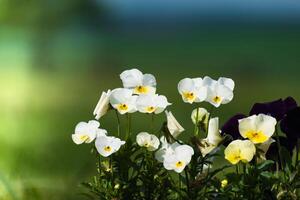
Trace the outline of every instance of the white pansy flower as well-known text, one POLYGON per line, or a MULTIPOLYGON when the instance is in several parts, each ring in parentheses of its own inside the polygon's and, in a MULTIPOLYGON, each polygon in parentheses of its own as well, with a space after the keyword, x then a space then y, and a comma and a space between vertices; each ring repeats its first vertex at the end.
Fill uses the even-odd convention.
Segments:
POLYGON ((225 157, 230 163, 235 164, 239 163, 240 161, 245 162, 250 162, 253 158, 256 152, 256 149, 254 144, 249 140, 234 140, 228 145, 224 151, 225 157))
POLYGON ((194 102, 200 102, 205 100, 207 96, 207 87, 204 86, 203 81, 201 78, 183 78, 178 84, 178 90, 181 95, 184 102, 192 104, 194 102))
POLYGON ((174 149, 174 153, 170 155, 164 157, 164 161, 163 163, 164 167, 168 170, 173 170, 178 173, 181 173, 191 160, 192 156, 194 153, 194 152, 193 148, 187 145, 179 145, 174 149))
POLYGON ((99 154, 105 157, 107 157, 116 152, 120 149, 121 146, 125 144, 125 141, 123 141, 118 138, 110 136, 99 136, 101 137, 97 137, 95 144, 97 150, 99 154))
POLYGON ((110 100, 109 100, 110 98, 111 90, 106 91, 108 92, 102 92, 101 96, 94 110, 93 115, 95 115, 95 119, 99 120, 100 118, 106 114, 109 109, 110 105, 109 106, 110 100))
POLYGON ((206 138, 201 140, 200 143, 201 143, 199 148, 203 156, 204 156, 213 151, 219 144, 223 139, 221 135, 220 136, 219 123, 219 118, 216 117, 209 120, 208 133, 207 137, 206 138))
POLYGON ((176 138, 179 134, 185 130, 179 123, 174 116, 171 111, 165 111, 167 118, 167 126, 169 131, 174 138, 176 138))
POLYGON ((90 120, 89 122, 80 122, 76 125, 74 134, 72 134, 72 139, 75 144, 90 143, 98 136, 96 135, 102 134, 100 135, 106 134, 106 130, 102 129, 99 129, 100 124, 98 121, 94 120, 90 120))
POLYGON ((239 131, 241 135, 243 138, 247 138, 256 144, 265 142, 272 136, 275 131, 275 127, 277 122, 275 118, 271 116, 263 114, 258 114, 260 115, 253 115, 249 117, 242 119, 239 120, 239 131))
POLYGON ((141 95, 137 97, 136 104, 136 106, 139 112, 146 113, 153 113, 158 114, 162 112, 167 106, 171 105, 168 101, 166 97, 162 95, 154 94, 141 94, 141 95))
POLYGON ((230 102, 233 98, 234 94, 233 96, 234 83, 232 79, 222 77, 217 80, 219 81, 216 81, 210 78, 211 77, 206 77, 203 79, 203 83, 206 87, 207 85, 207 96, 206 101, 213 105, 213 106, 218 107, 222 104, 226 104, 230 102))
POLYGON ((110 96, 110 103, 114 109, 115 108, 120 114, 131 113, 132 113, 136 111, 136 102, 137 96, 134 96, 132 90, 124 88, 119 88, 112 91, 112 92, 110 96))
POLYGON ((155 135, 147 133, 148 132, 142 132, 137 135, 136 140, 137 144, 142 147, 146 147, 148 151, 156 151, 154 150, 158 149, 160 143, 158 138, 155 135))
POLYGON ((154 94, 156 90, 156 81, 155 77, 151 74, 144 74, 140 71, 137 69, 132 69, 130 70, 126 70, 120 74, 120 77, 123 83, 124 88, 127 88, 132 89, 134 94, 147 94, 151 93, 154 94))
POLYGON ((155 152, 155 157, 159 162, 163 163, 166 156, 167 157, 171 155, 174 154, 174 151, 177 146, 180 146, 180 144, 176 142, 171 144, 167 142, 167 140, 164 136, 160 138, 161 146, 161 148, 159 150, 155 152))

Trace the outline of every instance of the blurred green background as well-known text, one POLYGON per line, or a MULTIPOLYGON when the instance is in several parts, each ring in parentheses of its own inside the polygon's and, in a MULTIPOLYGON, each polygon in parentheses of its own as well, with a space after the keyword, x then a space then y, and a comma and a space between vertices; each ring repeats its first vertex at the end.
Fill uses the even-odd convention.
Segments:
MULTIPOLYGON (((77 122, 93 119, 92 112, 102 91, 122 86, 118 76, 123 70, 136 67, 145 73, 151 73, 156 76, 158 84, 158 92, 167 96, 172 105, 170 109, 186 129, 185 135, 190 135, 193 126, 189 116, 194 106, 183 104, 177 90, 177 83, 184 77, 200 77, 208 75, 216 79, 220 76, 231 77, 236 81, 235 98, 231 103, 220 107, 214 114, 220 117, 221 123, 237 112, 247 113, 254 102, 268 101, 287 96, 292 96, 300 100, 299 86, 300 64, 299 50, 300 46, 300 3, 293 1, 264 1, 240 2, 232 0, 224 1, 167 1, 108 0, 100 1, 93 0, 39 1, 0 0, 0 174, 0 199, 85 199, 79 194, 83 191, 79 186, 80 182, 87 181, 95 172, 94 157, 89 153, 91 146, 87 145, 76 146, 71 139, 71 135, 77 122)), ((133 129, 135 133, 144 130, 149 130, 149 116, 133 114, 133 129)), ((110 113, 101 120, 101 126, 112 134, 116 133, 114 113, 110 113)), ((159 128, 165 117, 163 113, 155 118, 156 128, 159 128)), ((208 107, 205 102, 198 105, 208 107)))

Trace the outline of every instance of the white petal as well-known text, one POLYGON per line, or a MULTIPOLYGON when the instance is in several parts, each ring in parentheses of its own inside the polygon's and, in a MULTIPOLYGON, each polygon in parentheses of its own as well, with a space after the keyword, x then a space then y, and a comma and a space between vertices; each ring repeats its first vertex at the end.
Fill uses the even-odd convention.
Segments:
POLYGON ((233 98, 233 91, 231 90, 227 87, 222 85, 218 85, 217 90, 217 95, 221 97, 222 99, 222 100, 221 104, 226 104, 230 102, 233 98))
POLYGON ((255 131, 256 129, 256 119, 255 121, 256 116, 255 115, 245 118, 239 120, 239 131, 241 135, 243 138, 247 138, 246 134, 250 131, 255 131))
POLYGON ((230 89, 230 90, 234 90, 235 84, 233 80, 229 78, 221 77, 218 79, 218 83, 224 85, 230 89))
POLYGON ((101 124, 97 121, 95 120, 91 120, 87 122, 89 123, 87 124, 90 130, 91 129, 97 129, 100 125, 101 124))
POLYGON ((134 87, 142 85, 143 77, 143 76, 142 72, 137 69, 133 69, 129 70, 126 70, 120 74, 120 77, 123 83, 123 86, 126 88, 134 88, 134 87))
POLYGON ((110 102, 113 106, 114 105, 122 103, 127 103, 130 99, 133 93, 132 90, 124 88, 119 88, 115 89, 111 94, 110 97, 110 102))
POLYGON ((146 113, 147 113, 147 108, 153 106, 151 107, 156 107, 156 104, 154 100, 155 96, 156 95, 150 94, 142 94, 138 96, 136 102, 136 106, 139 112, 146 113))
POLYGON ((208 88, 204 86, 203 87, 197 88, 196 93, 195 91, 196 95, 196 99, 195 102, 200 102, 204 101, 207 97, 208 93, 208 88))
POLYGON ((194 151, 193 148, 188 145, 181 145, 177 147, 176 147, 175 151, 175 155, 176 155, 178 159, 183 160, 187 165, 190 162, 192 154, 193 155, 194 155, 194 151))
POLYGON ((219 127, 219 118, 217 117, 215 118, 211 118, 209 122, 208 132, 207 139, 209 143, 214 145, 217 146, 222 140, 222 138, 220 134, 219 127))
POLYGON ((258 114, 256 122, 257 130, 262 131, 266 136, 271 137, 275 131, 275 127, 277 122, 275 118, 271 116, 263 114, 258 114))
POLYGON ((106 92, 102 92, 101 96, 94 110, 93 115, 95 115, 95 118, 98 120, 104 115, 106 114, 109 108, 109 99, 111 92, 109 89, 106 94, 106 92))
POLYGON ((165 111, 167 118, 167 126, 169 131, 175 139, 181 132, 183 132, 185 130, 179 123, 176 119, 172 113, 172 112, 165 111))
POLYGON ((195 88, 195 87, 193 79, 189 78, 185 78, 181 80, 178 84, 178 90, 180 94, 184 93, 185 92, 190 92, 194 90, 195 88))
POLYGON ((151 74, 144 74, 143 77, 143 81, 142 79, 143 85, 144 86, 150 86, 154 88, 156 87, 156 81, 155 77, 151 74))
POLYGON ((252 142, 248 140, 245 140, 242 142, 243 144, 241 148, 241 156, 246 160, 249 162, 252 160, 255 154, 256 150, 255 146, 252 142))
POLYGON ((72 139, 74 143, 78 145, 84 143, 84 141, 80 139, 80 135, 78 134, 72 134, 72 139))
POLYGON ((107 135, 107 131, 104 129, 97 129, 96 132, 96 137, 105 136, 107 135))
POLYGON ((155 114, 158 114, 164 111, 164 110, 167 106, 172 105, 168 102, 167 98, 163 95, 158 95, 160 96, 157 96, 155 100, 156 102, 156 107, 155 114))
POLYGON ((205 86, 214 87, 215 85, 216 83, 217 85, 217 81, 214 80, 208 76, 205 76, 203 79, 203 85, 205 86))
POLYGON ((162 163, 164 162, 164 158, 166 151, 166 150, 162 148, 160 149, 159 150, 155 152, 155 159, 162 163))

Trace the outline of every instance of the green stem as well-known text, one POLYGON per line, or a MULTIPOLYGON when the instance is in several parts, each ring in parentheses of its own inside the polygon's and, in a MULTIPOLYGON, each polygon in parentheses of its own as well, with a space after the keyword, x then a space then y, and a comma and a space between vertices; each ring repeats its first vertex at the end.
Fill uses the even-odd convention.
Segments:
POLYGON ((190 187, 189 183, 188 170, 187 165, 184 170, 185 172, 185 176, 186 180, 187 190, 188 194, 190 194, 190 187))
POLYGON ((238 164, 234 165, 236 166, 236 173, 239 174, 239 171, 238 164))
POLYGON ((151 113, 151 131, 153 135, 154 133, 154 113, 151 113))
POLYGON ((198 120, 199 112, 199 108, 195 108, 197 109, 196 113, 196 117, 194 131, 194 133, 197 137, 199 133, 198 123, 199 124, 198 120))
POLYGON ((119 115, 117 110, 115 110, 117 121, 117 125, 118 123, 117 128, 118 137, 120 137, 120 120, 119 115))
POLYGON ((127 120, 127 128, 126 139, 127 141, 130 137, 131 129, 131 117, 129 113, 126 114, 127 120))
POLYGON ((275 130, 276 138, 277 140, 276 141, 278 150, 279 160, 281 165, 281 169, 283 169, 283 162, 281 152, 281 147, 279 137, 279 135, 278 130, 276 125, 275 130))
POLYGON ((300 140, 298 139, 297 138, 296 149, 296 161, 295 166, 297 166, 299 162, 299 146, 300 140))
MULTIPOLYGON (((181 186, 182 188, 181 183, 180 172, 178 175, 179 186, 179 190, 181 191, 181 186)), ((178 195, 181 197, 181 194, 178 195)), ((181 193, 182 192, 180 192, 180 193, 181 193)))

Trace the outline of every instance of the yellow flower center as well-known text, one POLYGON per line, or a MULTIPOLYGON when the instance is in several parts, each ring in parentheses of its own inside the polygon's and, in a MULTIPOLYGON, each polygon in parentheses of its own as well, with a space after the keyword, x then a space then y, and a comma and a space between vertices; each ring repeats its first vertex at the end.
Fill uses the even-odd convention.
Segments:
POLYGON ((249 131, 245 134, 246 136, 246 137, 254 143, 256 144, 259 143, 263 143, 268 140, 268 137, 261 131, 249 131))
POLYGON ((104 149, 104 151, 109 152, 111 151, 111 147, 109 146, 105 146, 104 149))
POLYGON ((128 110, 128 106, 125 104, 119 104, 118 109, 124 111, 128 110))
POLYGON ((220 103, 222 99, 220 98, 222 97, 216 96, 213 98, 213 102, 218 103, 220 103))
POLYGON ((151 106, 150 106, 146 108, 146 111, 149 113, 151 113, 155 111, 155 107, 151 106))
POLYGON ((175 164, 177 168, 179 168, 183 166, 185 164, 181 161, 177 161, 179 162, 175 162, 177 163, 175 164))
POLYGON ((149 147, 150 145, 147 141, 145 144, 144 142, 144 147, 149 147))
POLYGON ((89 136, 85 135, 81 135, 80 138, 81 141, 85 141, 89 140, 89 136))
POLYGON ((134 89, 134 93, 137 94, 146 94, 150 91, 149 90, 147 86, 138 86, 134 89))
POLYGON ((236 151, 230 153, 230 154, 226 156, 226 158, 229 162, 233 164, 237 164, 238 162, 242 160, 241 154, 241 150, 236 151))
POLYGON ((195 94, 192 92, 185 92, 182 94, 185 100, 186 99, 188 101, 193 102, 196 98, 195 94))

